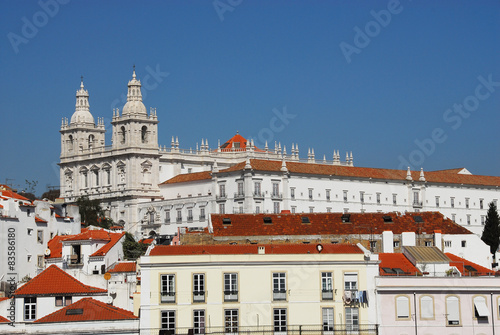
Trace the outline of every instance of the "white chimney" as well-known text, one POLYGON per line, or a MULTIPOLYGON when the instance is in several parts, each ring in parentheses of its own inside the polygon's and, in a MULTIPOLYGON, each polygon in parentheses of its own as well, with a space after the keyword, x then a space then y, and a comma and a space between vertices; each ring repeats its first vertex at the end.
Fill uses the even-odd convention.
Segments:
POLYGON ((382 244, 383 252, 386 253, 392 253, 394 252, 393 237, 393 232, 391 231, 383 231, 382 236, 382 244))

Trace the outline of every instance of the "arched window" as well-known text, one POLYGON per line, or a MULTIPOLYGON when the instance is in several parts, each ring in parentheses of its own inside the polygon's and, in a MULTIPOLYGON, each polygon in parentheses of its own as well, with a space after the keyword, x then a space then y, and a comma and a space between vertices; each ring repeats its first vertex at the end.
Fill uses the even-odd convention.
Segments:
POLYGON ((410 315, 410 309, 409 298, 406 296, 397 296, 396 299, 396 315, 398 320, 405 320, 409 319, 410 315))
POLYGON ((74 141, 73 140, 73 136, 71 135, 69 135, 68 142, 68 150, 71 151, 73 150, 74 141))
POLYGON ((460 325, 460 309, 459 298, 456 296, 449 296, 447 297, 446 298, 446 306, 447 324, 450 325, 460 325))
POLYGON ((434 319, 434 308, 433 299, 430 295, 425 295, 420 298, 420 315, 421 319, 434 319))
POLYGON ((486 300, 484 296, 476 296, 473 298, 474 310, 474 317, 479 320, 487 320, 489 315, 489 308, 488 308, 486 300))
POLYGON ((93 146, 93 144, 95 137, 94 139, 94 135, 89 135, 88 142, 88 146, 90 150, 93 146))
POLYGON ((120 131, 121 143, 124 144, 126 140, 126 131, 124 126, 122 126, 120 131))
POLYGON ((147 127, 145 126, 143 126, 141 130, 141 137, 142 143, 147 143, 147 127))

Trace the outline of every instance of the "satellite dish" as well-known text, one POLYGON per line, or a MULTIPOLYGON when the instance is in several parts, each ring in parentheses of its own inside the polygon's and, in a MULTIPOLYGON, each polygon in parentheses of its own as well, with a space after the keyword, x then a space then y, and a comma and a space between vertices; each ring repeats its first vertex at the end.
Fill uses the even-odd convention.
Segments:
POLYGON ((50 256, 51 252, 51 250, 47 248, 44 253, 45 255, 46 256, 50 256))

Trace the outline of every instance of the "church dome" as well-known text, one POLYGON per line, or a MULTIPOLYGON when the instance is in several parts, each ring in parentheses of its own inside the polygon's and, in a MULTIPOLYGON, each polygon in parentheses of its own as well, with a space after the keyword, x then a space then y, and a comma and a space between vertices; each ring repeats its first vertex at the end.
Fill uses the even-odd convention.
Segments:
POLYGON ((131 79, 128 84, 127 102, 124 106, 122 111, 122 115, 127 115, 131 116, 136 115, 147 116, 147 111, 145 106, 142 101, 141 85, 140 80, 136 79, 135 66, 134 68, 132 81, 131 79))
POLYGON ((139 114, 146 115, 147 111, 145 106, 142 101, 128 101, 124 106, 122 111, 123 115, 135 115, 139 114))
POLYGON ((82 79, 80 89, 76 93, 76 100, 75 111, 71 118, 70 124, 90 124, 95 125, 94 119, 92 115, 89 110, 89 95, 88 91, 84 89, 83 80, 83 76, 82 79))

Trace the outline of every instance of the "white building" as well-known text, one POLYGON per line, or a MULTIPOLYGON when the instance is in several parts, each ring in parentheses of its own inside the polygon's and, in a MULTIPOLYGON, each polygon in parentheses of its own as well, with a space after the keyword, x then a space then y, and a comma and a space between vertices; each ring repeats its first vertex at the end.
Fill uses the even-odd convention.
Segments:
POLYGON ((157 334, 161 331, 175 330, 176 334, 186 334, 190 328, 194 334, 209 333, 234 333, 250 331, 272 332, 282 334, 292 331, 307 334, 327 333, 336 330, 364 330, 363 334, 376 334, 376 319, 374 278, 378 273, 378 258, 374 255, 369 255, 357 246, 350 244, 317 244, 269 245, 207 245, 185 246, 155 246, 140 260, 141 274, 141 333, 157 334))
POLYGON ((32 278, 45 268, 44 263, 44 256, 47 249, 47 243, 54 235, 68 233, 76 234, 80 232, 80 217, 76 206, 64 204, 52 204, 46 201, 31 201, 14 192, 6 186, 0 184, 0 245, 5 246, 0 249, 0 281, 17 281, 27 276, 32 278))
POLYGON ((191 149, 180 149, 178 139, 173 137, 169 147, 158 143, 158 117, 155 109, 151 108, 149 113, 142 102, 141 85, 134 72, 128 86, 127 102, 122 111, 114 110, 112 117, 112 146, 105 146, 105 124, 100 117, 97 124, 89 109, 89 94, 82 84, 76 95, 76 107, 70 121, 63 119, 61 130, 61 148, 60 171, 61 195, 68 201, 74 201, 81 196, 100 199, 110 218, 135 234, 138 239, 148 235, 153 230, 162 234, 174 234, 178 227, 207 227, 209 213, 278 213, 285 209, 294 212, 345 212, 438 211, 477 234, 481 233, 486 215, 488 203, 499 199, 500 177, 473 175, 464 168, 429 172, 354 167, 352 153, 341 163, 338 150, 334 151, 333 160, 317 159, 313 149, 308 150, 307 159, 300 159, 298 145, 293 143, 288 154, 285 146, 275 143, 274 148, 257 148, 254 143, 238 134, 226 142, 211 148, 206 139, 201 139, 201 145, 191 149))

